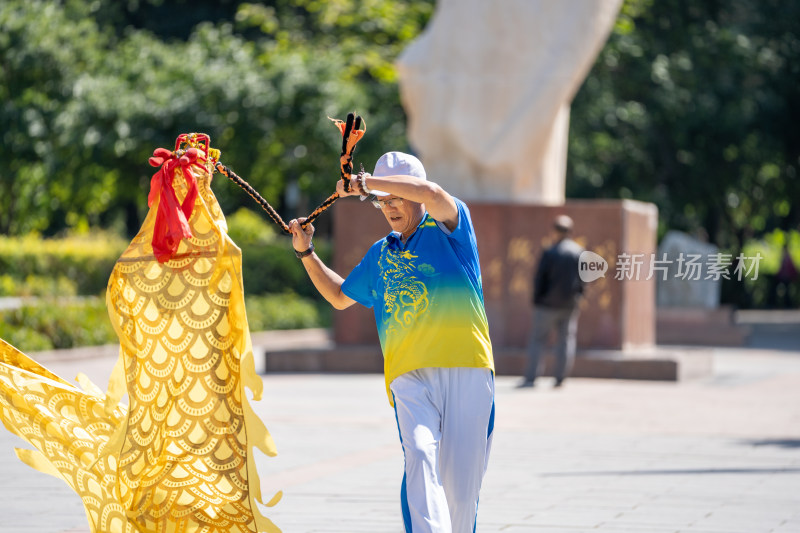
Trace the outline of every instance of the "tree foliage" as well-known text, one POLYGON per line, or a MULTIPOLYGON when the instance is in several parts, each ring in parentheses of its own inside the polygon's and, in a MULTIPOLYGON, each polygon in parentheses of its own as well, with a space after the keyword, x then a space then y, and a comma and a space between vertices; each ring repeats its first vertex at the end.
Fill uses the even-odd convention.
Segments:
MULTIPOLYGON (((423 2, 395 9, 392 2, 276 2, 271 6, 235 2, 87 1, 8 0, 0 9, 1 119, 8 126, 2 134, 2 149, 11 161, 0 169, 0 231, 14 235, 33 230, 53 233, 64 228, 117 227, 134 233, 144 212, 150 169, 145 162, 155 147, 170 147, 179 133, 193 131, 210 133, 214 145, 223 151, 223 161, 279 207, 287 184, 294 181, 309 205, 330 194, 338 176, 339 135, 326 117, 342 117, 353 109, 368 117, 370 133, 359 148, 359 160, 374 161, 384 143, 404 148, 404 120, 391 65, 394 55, 424 26, 432 4, 423 2)), ((224 182, 214 186, 226 212, 250 199, 224 182)))
POLYGON ((796 227, 800 221, 798 172, 800 152, 798 81, 800 77, 800 4, 775 0, 734 0, 723 2, 693 2, 689 0, 626 0, 613 32, 573 104, 568 163, 568 195, 575 197, 628 197, 657 203, 662 229, 680 229, 694 233, 707 233, 709 240, 726 249, 738 250, 749 237, 776 227, 796 227))
MULTIPOLYGON (((0 7, 0 145, 4 163, 0 168, 0 232, 19 235, 33 230, 48 233, 99 226, 134 233, 143 215, 151 168, 145 164, 154 147, 170 147, 178 133, 203 130, 223 152, 223 162, 249 181, 285 214, 292 214, 286 190, 299 190, 304 199, 294 212, 305 212, 331 192, 338 173, 339 138, 326 116, 341 117, 354 109, 367 119, 368 132, 355 158, 369 164, 387 147, 406 149, 404 113, 399 100, 394 59, 422 30, 433 12, 434 0, 275 0, 259 3, 226 0, 5 0, 0 7)), ((750 237, 776 228, 791 229, 800 223, 798 172, 800 152, 798 81, 800 66, 800 4, 775 0, 692 1, 688 0, 626 0, 610 38, 573 103, 568 163, 567 197, 630 197, 658 204, 662 228, 707 232, 710 240, 727 249, 737 249, 750 237)), ((214 187, 226 213, 252 202, 232 184, 217 181, 214 187)))

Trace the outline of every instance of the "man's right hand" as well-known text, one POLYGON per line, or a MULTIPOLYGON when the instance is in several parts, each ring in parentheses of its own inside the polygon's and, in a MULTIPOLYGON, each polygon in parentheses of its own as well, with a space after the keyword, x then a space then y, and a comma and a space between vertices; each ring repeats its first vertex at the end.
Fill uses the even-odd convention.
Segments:
POLYGON ((289 228, 292 234, 292 243, 295 250, 299 252, 302 252, 306 250, 310 247, 311 242, 315 229, 313 224, 309 224, 304 230, 301 225, 307 218, 301 218, 299 219, 293 219, 289 224, 289 228))
MULTIPOLYGON (((313 253, 303 258, 302 263, 315 287, 325 299, 337 309, 344 309, 354 304, 355 300, 351 299, 342 292, 343 278, 329 268, 317 257, 313 253), (314 259, 306 261, 309 257, 314 259)), ((292 243, 295 250, 299 252, 304 252, 310 247, 315 228, 310 223, 304 230, 301 225, 307 218, 301 218, 289 221, 289 228, 292 234, 292 243)))

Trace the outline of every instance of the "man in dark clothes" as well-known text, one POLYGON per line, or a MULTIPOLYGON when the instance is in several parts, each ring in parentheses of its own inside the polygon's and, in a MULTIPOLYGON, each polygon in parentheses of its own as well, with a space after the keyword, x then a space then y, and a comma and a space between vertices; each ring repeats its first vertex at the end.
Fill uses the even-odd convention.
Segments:
POLYGON ((557 242, 543 253, 538 266, 534 282, 533 302, 535 306, 532 331, 529 347, 529 357, 523 381, 519 387, 532 387, 539 372, 541 353, 551 330, 555 329, 557 334, 556 349, 555 387, 559 387, 570 372, 575 354, 577 325, 580 301, 583 291, 583 283, 579 276, 579 256, 585 250, 569 237, 573 227, 573 220, 565 215, 560 215, 553 221, 557 242))

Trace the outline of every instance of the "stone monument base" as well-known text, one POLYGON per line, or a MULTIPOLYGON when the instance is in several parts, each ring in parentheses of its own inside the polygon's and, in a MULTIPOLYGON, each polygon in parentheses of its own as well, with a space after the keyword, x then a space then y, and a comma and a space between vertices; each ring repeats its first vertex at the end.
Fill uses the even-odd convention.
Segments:
MULTIPOLYGON (((657 210, 653 204, 626 200, 572 200, 559 206, 467 202, 474 225, 480 257, 484 299, 492 343, 496 351, 508 348, 525 348, 529 340, 533 317, 532 296, 535 270, 542 252, 554 242, 552 228, 555 216, 566 214, 574 220, 573 239, 606 262, 605 275, 585 284, 577 335, 578 349, 628 350, 651 346, 655 343, 655 279, 649 276, 649 267, 656 248, 657 210)), ((370 204, 351 197, 338 201, 333 211, 334 243, 333 269, 345 278, 362 258, 371 245, 389 233, 390 229, 382 213, 370 204)), ((347 309, 334 313, 334 339, 337 345, 365 345, 379 342, 372 310, 357 304, 347 309)))
POLYGON ((658 344, 667 345, 744 346, 751 331, 749 327, 736 324, 734 317, 734 309, 730 306, 722 306, 715 309, 675 307, 658 307, 656 311, 656 339, 658 344))
MULTIPOLYGON (((666 348, 660 347, 647 350, 629 351, 611 350, 587 350, 578 353, 570 377, 662 381, 674 382, 705 377, 712 374, 712 350, 697 348, 666 348)), ((264 373, 290 372, 335 373, 383 373, 383 358, 379 347, 372 345, 356 345, 338 346, 329 341, 320 345, 277 349, 266 348, 264 352, 265 364, 264 373)), ((526 351, 519 349, 500 349, 495 352, 496 375, 501 376, 521 376, 526 362, 526 351)), ((554 360, 551 356, 544 356, 544 376, 551 376, 554 360)))

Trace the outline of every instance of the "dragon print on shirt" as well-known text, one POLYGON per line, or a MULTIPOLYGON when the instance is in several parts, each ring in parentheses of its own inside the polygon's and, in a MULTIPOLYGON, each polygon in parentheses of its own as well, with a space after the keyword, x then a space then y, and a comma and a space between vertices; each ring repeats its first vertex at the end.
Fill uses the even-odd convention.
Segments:
MULTIPOLYGON (((416 320, 427 308, 429 303, 427 286, 415 276, 418 270, 416 263, 418 256, 406 250, 390 249, 385 241, 380 252, 379 267, 380 275, 384 282, 384 310, 391 323, 387 324, 387 332, 394 332, 398 327, 404 329, 414 324, 416 320)), ((430 264, 425 266, 431 269, 430 264)))

